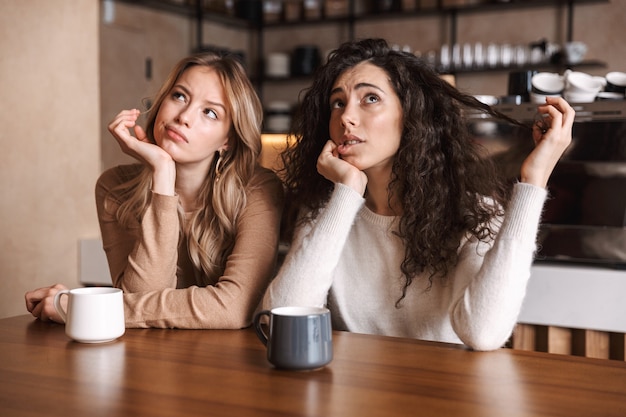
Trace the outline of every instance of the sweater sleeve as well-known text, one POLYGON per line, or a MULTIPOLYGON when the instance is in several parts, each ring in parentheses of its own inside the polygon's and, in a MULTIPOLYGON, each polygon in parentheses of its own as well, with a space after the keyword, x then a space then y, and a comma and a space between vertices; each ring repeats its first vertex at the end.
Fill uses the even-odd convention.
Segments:
POLYGON ((115 216, 119 204, 113 196, 112 190, 121 180, 122 168, 114 168, 102 174, 96 185, 96 202, 104 250, 107 257, 113 285, 127 292, 135 292, 176 287, 176 273, 179 224, 177 211, 178 197, 153 194, 142 220, 134 230, 128 230, 120 225, 115 216))
POLYGON ((329 201, 313 222, 307 223, 300 227, 295 234, 289 251, 279 272, 268 288, 263 303, 263 308, 268 309, 283 306, 324 306, 327 300, 327 296, 332 283, 333 273, 339 261, 340 256, 357 214, 364 202, 363 197, 346 185, 337 183, 329 201))
MULTIPOLYGON (((203 287, 193 286, 178 289, 174 286, 165 288, 154 288, 143 291, 125 292, 124 296, 126 327, 190 328, 200 329, 223 328, 240 328, 248 326, 274 271, 278 248, 283 193, 281 183, 273 173, 264 170, 252 182, 247 195, 247 203, 238 220, 235 245, 227 259, 224 272, 216 284, 203 287)), ((179 240, 177 235, 174 244, 179 240)))
POLYGON ((518 317, 526 291, 527 284, 536 247, 536 237, 542 209, 547 193, 545 189, 527 184, 519 183, 514 186, 514 191, 499 231, 491 247, 484 243, 467 243, 461 250, 461 257, 452 281, 455 285, 450 313, 452 326, 463 343, 476 350, 490 350, 500 348, 510 336, 518 317))

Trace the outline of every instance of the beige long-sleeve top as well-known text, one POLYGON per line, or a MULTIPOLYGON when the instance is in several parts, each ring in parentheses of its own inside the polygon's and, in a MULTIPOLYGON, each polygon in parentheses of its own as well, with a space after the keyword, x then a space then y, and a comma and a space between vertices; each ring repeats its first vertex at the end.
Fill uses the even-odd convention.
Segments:
POLYGON ((228 258, 222 276, 206 276, 191 263, 186 244, 179 244, 178 196, 167 196, 154 193, 141 222, 136 229, 123 228, 115 218, 119 197, 110 193, 113 188, 139 173, 141 165, 126 165, 109 169, 99 177, 96 187, 96 202, 103 243, 111 274, 113 285, 124 290, 126 327, 193 328, 199 329, 222 328, 240 328, 248 326, 274 271, 278 247, 283 195, 282 186, 275 174, 262 168, 257 169, 248 187, 246 205, 237 222, 236 242, 228 258))

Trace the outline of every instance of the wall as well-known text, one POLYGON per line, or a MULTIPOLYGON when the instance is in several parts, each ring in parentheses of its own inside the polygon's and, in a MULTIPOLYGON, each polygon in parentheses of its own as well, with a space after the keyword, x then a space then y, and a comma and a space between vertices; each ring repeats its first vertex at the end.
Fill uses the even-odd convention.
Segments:
POLYGON ((28 290, 58 282, 77 287, 77 241, 83 237, 99 236, 93 197, 93 186, 99 171, 99 134, 98 43, 98 2, 82 0, 30 0, 26 1, 0 0, 0 87, 3 97, 0 102, 1 190, 0 211, 0 318, 27 313, 24 307, 24 293, 28 290))

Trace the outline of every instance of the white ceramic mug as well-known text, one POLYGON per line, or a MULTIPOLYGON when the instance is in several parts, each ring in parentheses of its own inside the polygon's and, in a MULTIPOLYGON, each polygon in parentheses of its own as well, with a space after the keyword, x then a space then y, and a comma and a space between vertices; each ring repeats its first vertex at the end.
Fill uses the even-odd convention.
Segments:
POLYGON ((98 343, 112 341, 123 335, 125 331, 123 296, 122 290, 117 288, 103 287, 86 287, 69 290, 61 290, 54 296, 54 307, 65 323, 65 332, 67 336, 76 341, 84 343, 98 343), (65 295, 68 297, 67 310, 64 310, 60 298, 65 295))

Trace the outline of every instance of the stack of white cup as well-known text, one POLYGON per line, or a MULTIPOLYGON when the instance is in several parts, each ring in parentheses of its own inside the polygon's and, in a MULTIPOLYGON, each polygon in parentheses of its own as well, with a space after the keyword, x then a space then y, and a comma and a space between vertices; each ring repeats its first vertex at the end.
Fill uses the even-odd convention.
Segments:
POLYGON ((545 103, 546 97, 551 96, 561 96, 565 87, 565 80, 563 76, 556 73, 544 72, 539 72, 534 75, 533 76, 531 81, 532 89, 530 93, 530 98, 531 102, 540 104, 545 103))
POLYGON ((530 94, 531 101, 535 103, 544 103, 547 96, 563 96, 568 102, 575 103, 587 103, 595 101, 597 96, 604 88, 607 80, 603 77, 595 76, 579 71, 566 70, 562 76, 556 73, 542 72, 535 74, 532 79, 532 90, 530 94))
POLYGON ((606 80, 606 84, 603 92, 598 95, 602 99, 619 99, 621 100, 626 99, 626 72, 613 71, 606 74, 605 78, 606 80))
POLYGON ((606 84, 606 79, 603 77, 593 76, 583 72, 567 70, 564 75, 565 81, 565 88, 563 96, 568 102, 575 103, 585 103, 594 102, 597 96, 603 89, 606 84))

